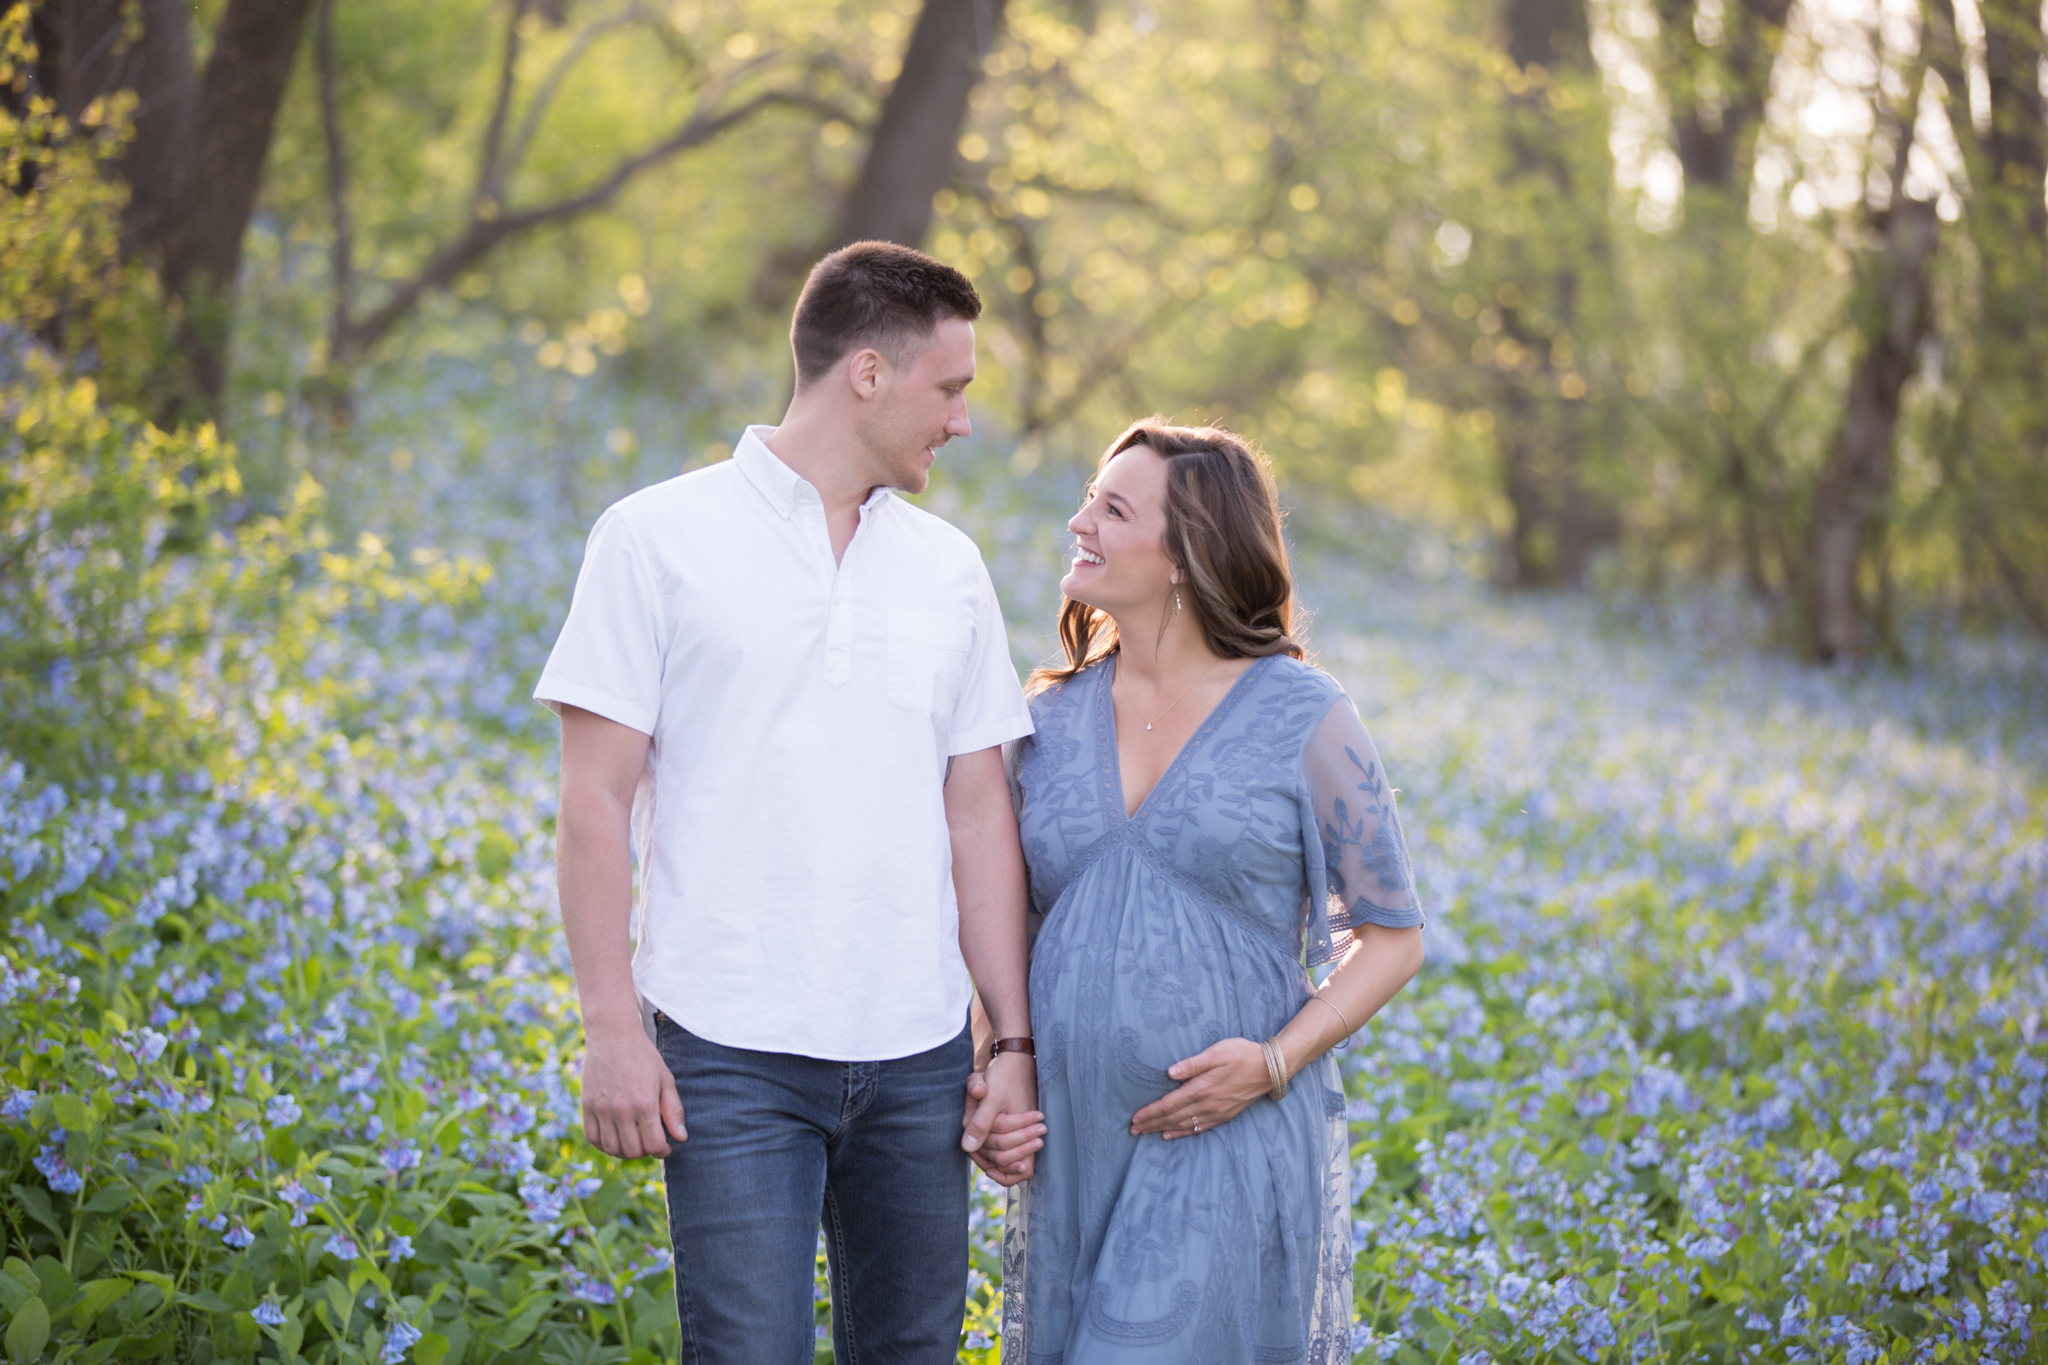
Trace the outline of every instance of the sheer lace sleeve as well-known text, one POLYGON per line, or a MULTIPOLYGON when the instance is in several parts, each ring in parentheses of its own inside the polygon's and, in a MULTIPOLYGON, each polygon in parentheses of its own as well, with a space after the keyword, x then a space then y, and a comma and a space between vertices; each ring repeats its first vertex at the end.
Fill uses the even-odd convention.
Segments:
POLYGON ((1422 925, 1424 920, 1391 785, 1373 743, 1349 698, 1339 695, 1307 743, 1301 761, 1304 798, 1314 823, 1307 843, 1309 854, 1308 950, 1311 966, 1335 957, 1347 946, 1352 928, 1367 923, 1399 928, 1422 925))

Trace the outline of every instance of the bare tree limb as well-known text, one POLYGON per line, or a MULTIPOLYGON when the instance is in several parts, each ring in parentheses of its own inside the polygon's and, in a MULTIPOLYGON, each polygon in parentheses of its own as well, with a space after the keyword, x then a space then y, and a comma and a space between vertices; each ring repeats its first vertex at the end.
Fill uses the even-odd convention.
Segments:
MULTIPOLYGON (((432 290, 447 287, 457 275, 512 236, 543 226, 561 223, 604 206, 640 174, 710 140, 769 107, 815 108, 819 102, 807 92, 771 91, 758 94, 719 114, 711 112, 722 92, 706 91, 696 111, 669 138, 619 162, 604 178, 587 189, 550 203, 488 217, 473 215, 459 237, 439 250, 417 274, 397 287, 376 310, 344 328, 336 359, 355 359, 377 343, 432 290)), ((762 64, 758 60, 734 75, 733 82, 762 64)))
POLYGON ((316 60, 319 109, 327 161, 326 181, 333 235, 330 254, 333 295, 329 333, 329 356, 337 354, 354 308, 353 227, 348 201, 349 171, 338 109, 333 13, 336 0, 320 0, 316 33, 316 60))
POLYGON ((1103 383, 1124 377, 1132 353, 1141 342, 1190 306, 1190 301, 1173 294, 1169 294, 1130 330, 1128 338, 1107 344, 1082 363, 1080 370, 1083 378, 1073 391, 1065 396, 1056 410, 1037 414, 1035 426, 1027 427, 1027 431, 1046 430, 1064 423, 1103 383))
POLYGON ((482 148, 473 202, 497 198, 500 193, 499 163, 504 131, 515 83, 517 62, 521 44, 521 22, 528 11, 531 0, 510 0, 511 7, 496 93, 482 148))
POLYGON ((649 14, 639 3, 629 3, 617 12, 593 21, 581 29, 541 82, 523 113, 509 152, 498 167, 488 197, 502 205, 510 177, 524 162, 539 127, 567 77, 599 39, 622 28, 648 20, 649 14))
POLYGON ((1997 534, 1996 519, 1980 504, 1977 510, 1980 531, 1999 578, 2019 610, 2022 617, 2037 635, 2048 638, 2048 598, 2036 596, 2036 587, 2025 572, 2007 553, 1997 534))

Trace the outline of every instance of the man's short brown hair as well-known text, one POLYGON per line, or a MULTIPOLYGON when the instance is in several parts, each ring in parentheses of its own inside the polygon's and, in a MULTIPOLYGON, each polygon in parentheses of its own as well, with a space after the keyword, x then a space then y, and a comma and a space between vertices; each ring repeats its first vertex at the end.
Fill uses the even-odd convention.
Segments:
POLYGON ((889 242, 865 240, 827 254, 812 270, 796 305, 791 336, 800 390, 857 347, 872 346, 897 364, 943 320, 955 316, 971 322, 980 315, 982 301, 964 274, 921 252, 889 242))

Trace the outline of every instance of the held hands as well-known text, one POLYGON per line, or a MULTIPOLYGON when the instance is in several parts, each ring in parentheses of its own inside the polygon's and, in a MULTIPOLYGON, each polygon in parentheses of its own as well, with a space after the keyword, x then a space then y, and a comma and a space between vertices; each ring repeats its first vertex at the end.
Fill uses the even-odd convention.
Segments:
POLYGON ((1044 1116, 1036 1110, 1035 1067, 1030 1055, 1003 1052, 994 1057, 985 1070, 971 1073, 966 1088, 962 1145, 976 1165, 998 1184, 1007 1188, 1032 1177, 1035 1153, 1043 1146, 1044 1116))
POLYGON ((1170 1140, 1218 1127, 1270 1092, 1271 1084, 1261 1045, 1243 1037, 1222 1040, 1199 1053, 1168 1067, 1167 1076, 1183 1084, 1158 1100, 1139 1110, 1133 1117, 1130 1130, 1133 1137, 1157 1133, 1170 1140))
POLYGON ((664 1157, 671 1151, 670 1136, 678 1143, 687 1139, 683 1108, 669 1067, 634 1018, 630 1026, 604 1032, 588 1031, 582 1069, 582 1112, 586 1138, 604 1152, 617 1158, 664 1157))

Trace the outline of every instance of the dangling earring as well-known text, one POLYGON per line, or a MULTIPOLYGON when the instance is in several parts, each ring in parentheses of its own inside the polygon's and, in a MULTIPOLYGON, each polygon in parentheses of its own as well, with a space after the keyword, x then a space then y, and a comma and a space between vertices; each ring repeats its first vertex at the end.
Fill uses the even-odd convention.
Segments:
POLYGON ((1180 596, 1176 587, 1174 594, 1175 610, 1176 616, 1181 613, 1182 607, 1180 596))

